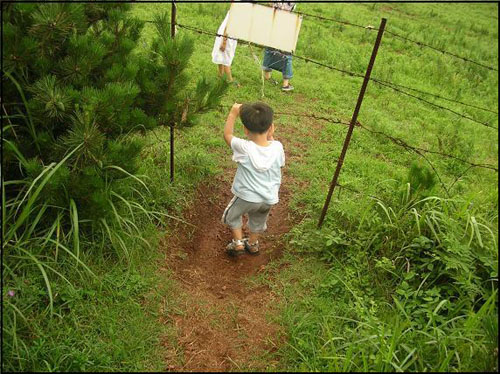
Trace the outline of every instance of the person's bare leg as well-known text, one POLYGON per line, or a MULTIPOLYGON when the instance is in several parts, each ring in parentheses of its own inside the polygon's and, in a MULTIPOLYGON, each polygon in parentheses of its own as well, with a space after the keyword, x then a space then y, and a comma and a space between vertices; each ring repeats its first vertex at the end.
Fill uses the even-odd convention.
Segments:
POLYGON ((271 72, 269 71, 264 71, 264 77, 267 81, 268 80, 271 78, 271 72))
POLYGON ((250 232, 249 239, 249 244, 255 244, 257 242, 260 235, 259 233, 254 233, 250 232))
POLYGON ((225 72, 228 78, 229 82, 232 82, 233 80, 232 74, 231 71, 231 67, 229 66, 223 66, 225 72))
POLYGON ((282 87, 287 87, 289 84, 289 79, 283 79, 283 82, 282 87))
MULTIPOLYGON (((232 229, 233 237, 234 240, 242 240, 243 238, 243 233, 242 228, 238 228, 240 229, 232 229)), ((245 247, 244 246, 243 244, 238 246, 237 245, 236 249, 241 250, 245 247)))
POLYGON ((238 228, 240 229, 231 229, 233 234, 233 239, 236 240, 240 240, 244 237, 243 236, 242 228, 238 228))
POLYGON ((216 65, 218 66, 218 76, 221 77, 223 76, 224 72, 224 65, 220 64, 216 65))

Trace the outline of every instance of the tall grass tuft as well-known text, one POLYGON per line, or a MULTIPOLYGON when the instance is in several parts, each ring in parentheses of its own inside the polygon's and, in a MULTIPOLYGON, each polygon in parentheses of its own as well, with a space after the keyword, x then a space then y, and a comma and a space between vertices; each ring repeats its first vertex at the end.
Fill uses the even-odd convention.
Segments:
POLYGON ((498 236, 495 230, 496 222, 468 201, 457 198, 449 199, 432 195, 429 191, 434 187, 432 176, 417 166, 409 170, 409 182, 402 184, 386 197, 372 197, 357 221, 332 223, 323 231, 301 232, 291 241, 303 251, 317 254, 330 265, 330 269, 319 284, 315 284, 308 307, 287 320, 294 330, 290 333, 292 350, 299 354, 290 359, 301 369, 315 371, 440 371, 497 370, 498 322, 498 236), (369 269, 367 275, 360 275, 360 269, 369 269))

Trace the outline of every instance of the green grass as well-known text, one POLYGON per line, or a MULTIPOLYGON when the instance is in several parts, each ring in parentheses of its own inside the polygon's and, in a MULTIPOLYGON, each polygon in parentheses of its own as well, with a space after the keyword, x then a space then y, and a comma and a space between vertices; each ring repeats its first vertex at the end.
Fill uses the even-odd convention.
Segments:
MULTIPOLYGON (((492 370, 496 367, 497 337, 495 327, 497 293, 491 290, 471 306, 459 280, 451 298, 444 287, 421 286, 427 300, 409 294, 413 288, 404 286, 422 278, 405 272, 408 265, 420 270, 417 256, 407 264, 392 253, 413 240, 412 233, 417 228, 395 218, 387 242, 381 241, 377 251, 368 252, 362 248, 370 243, 370 236, 382 232, 375 220, 372 228, 362 226, 359 218, 376 211, 370 195, 379 197, 386 208, 398 209, 397 197, 415 160, 428 167, 425 160, 381 137, 359 129, 355 130, 339 182, 358 190, 363 194, 343 190, 333 196, 323 231, 316 232, 315 227, 346 131, 344 126, 325 123, 311 127, 311 119, 281 115, 276 118, 278 140, 281 128, 288 128, 302 148, 293 147, 292 153, 302 155, 299 159, 289 161, 289 170, 296 183, 292 184, 294 210, 307 216, 289 235, 289 252, 268 271, 276 276, 268 285, 283 297, 282 314, 278 320, 287 330, 288 342, 280 351, 282 370, 323 371, 353 371, 492 370), (399 232, 406 233, 405 238, 395 236, 399 232)), ((346 20, 360 24, 378 26, 381 17, 386 17, 389 30, 486 64, 496 67, 498 26, 491 14, 497 11, 496 4, 300 4, 298 10, 346 20)), ((497 131, 469 121, 370 83, 358 119, 365 126, 406 140, 409 144, 454 155, 474 163, 498 164, 497 131)), ((372 76, 498 111, 498 74, 485 69, 402 41, 385 34, 372 76)), ((360 79, 350 77, 295 59, 293 83, 297 90, 286 95, 271 85, 264 85, 265 98, 261 98, 261 71, 253 55, 262 60, 262 50, 239 44, 231 71, 243 87, 231 90, 224 102, 228 107, 234 102, 265 100, 276 110, 327 115, 348 120, 352 114, 361 83, 360 79)), ((296 53, 347 70, 362 74, 366 68, 376 34, 370 31, 304 18, 296 53)), ((453 160, 428 154, 430 160, 455 201, 455 207, 473 206, 471 214, 482 217, 487 229, 481 228, 481 235, 488 236, 488 229, 492 230, 494 241, 487 245, 493 252, 486 257, 494 262, 497 257, 498 227, 496 211, 498 206, 497 173, 483 169, 472 169, 453 183, 469 166, 453 160)), ((215 32, 227 9, 227 4, 178 4, 178 22, 215 32)), ((197 74, 215 74, 215 66, 209 63, 213 38, 192 33, 197 45, 191 68, 197 74)), ((498 127, 497 115, 436 99, 438 104, 498 127)), ((444 215, 441 228, 453 236, 465 228, 468 237, 473 231, 452 209, 444 215)), ((214 138, 220 134, 225 116, 219 115, 219 128, 212 129, 214 138)), ((445 192, 438 183, 429 193, 445 197, 445 192)), ((147 7, 137 6, 137 13, 147 17, 147 7)), ((472 276, 479 276, 480 270, 472 269, 472 276)), ((426 271, 437 276, 440 270, 426 271)), ((496 289, 495 281, 487 283, 496 289)))
MULTIPOLYGON (((402 286, 400 261, 394 269, 383 258, 382 252, 348 251, 349 236, 367 244, 357 230, 359 218, 375 210, 368 194, 382 198, 386 207, 397 209, 396 191, 418 156, 361 129, 355 130, 339 182, 363 192, 359 195, 343 189, 333 197, 322 233, 314 230, 347 128, 326 122, 312 128, 310 119, 281 115, 276 117, 276 138, 286 127, 304 147, 301 158, 286 161, 293 179, 293 209, 306 217, 290 234, 284 258, 268 267, 274 278, 269 285, 283 298, 282 313, 277 321, 285 327, 289 342, 278 352, 283 370, 315 371, 376 370, 492 370, 495 366, 497 295, 492 289, 490 296, 468 309, 452 298, 433 313, 444 299, 430 293, 428 324, 420 328, 412 323, 420 309, 393 299, 401 292, 411 292, 402 286), (457 310, 456 320, 440 319, 443 311, 457 310)), ((98 276, 94 279, 80 268, 81 274, 62 274, 71 279, 71 287, 59 276, 51 283, 53 314, 47 308, 50 304, 43 276, 34 263, 28 279, 14 279, 3 288, 17 292, 13 298, 4 295, 4 318, 20 329, 4 334, 4 344, 14 353, 6 368, 37 371, 78 370, 117 371, 165 370, 162 340, 176 341, 172 326, 159 322, 176 311, 175 285, 167 273, 159 271, 163 253, 157 250, 159 238, 169 232, 144 219, 139 225, 152 248, 136 240, 127 262, 110 255, 98 260, 91 256, 96 243, 78 243, 82 260, 98 276)), ((388 18, 387 29, 495 67, 498 60, 497 4, 303 4, 296 10, 378 27, 381 17, 388 18)), ((454 154, 471 162, 498 164, 497 132, 370 83, 358 120, 366 126, 407 140, 410 144, 454 154)), ((219 172, 230 156, 221 136, 226 113, 221 110, 203 115, 199 126, 176 132, 176 183, 169 185, 168 128, 145 136, 141 171, 151 192, 144 205, 180 218, 183 209, 191 203, 195 185, 219 172)), ((264 100, 277 110, 337 116, 350 119, 362 81, 294 59, 294 92, 286 94, 268 83, 263 86, 265 97, 261 98, 261 71, 253 56, 262 61, 261 49, 239 44, 231 71, 242 87, 232 87, 222 103, 228 108, 234 102, 264 100)), ((372 76, 481 106, 498 110, 498 73, 384 35, 372 76)), ((304 17, 296 53, 353 72, 364 73, 376 33, 304 17)), ((485 169, 470 169, 450 191, 460 207, 472 203, 474 214, 484 218, 485 225, 492 230, 496 243, 487 245, 498 253, 498 174, 485 169)), ((179 3, 177 21, 215 32, 230 5, 179 3)), ((209 61, 214 38, 179 29, 178 33, 190 33, 195 40, 195 51, 189 67, 190 74, 214 76, 217 68, 209 61)), ((432 155, 428 156, 447 186, 468 167, 458 162, 432 155)), ((498 127, 498 116, 451 103, 436 102, 498 127)), ((170 9, 170 4, 133 4, 133 15, 150 20, 156 12, 170 9)), ((142 39, 146 44, 153 34, 153 26, 146 23, 142 39)), ((445 197, 438 184, 431 193, 445 197)), ((400 225, 408 233, 416 227, 400 225)), ((366 235, 378 232, 371 226, 366 235)))

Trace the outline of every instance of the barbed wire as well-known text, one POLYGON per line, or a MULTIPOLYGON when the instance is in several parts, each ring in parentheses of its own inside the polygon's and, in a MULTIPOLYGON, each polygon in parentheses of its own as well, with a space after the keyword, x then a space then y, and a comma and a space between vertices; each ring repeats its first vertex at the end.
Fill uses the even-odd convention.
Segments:
POLYGON ((394 85, 390 83, 386 83, 377 79, 372 79, 374 83, 376 83, 382 86, 388 87, 395 91, 408 96, 414 98, 427 104, 435 107, 442 110, 448 111, 456 115, 486 127, 494 129, 498 131, 497 127, 493 126, 486 122, 482 122, 471 117, 463 114, 454 110, 429 101, 420 97, 404 91, 398 88, 394 85))
MULTIPOLYGON (((358 121, 355 125, 369 132, 383 136, 390 140, 395 144, 408 150, 412 151, 424 159, 430 166, 438 178, 441 185, 449 197, 449 191, 432 162, 426 157, 425 153, 435 154, 443 157, 450 158, 469 165, 470 167, 485 168, 498 172, 498 168, 493 165, 487 164, 477 164, 460 158, 456 156, 433 150, 412 146, 402 139, 389 135, 380 131, 373 130, 362 125, 358 121)), ((411 97, 415 98, 440 109, 447 110, 457 115, 493 129, 498 129, 486 123, 481 122, 445 107, 435 104, 424 99, 401 90, 395 87, 395 84, 372 78, 374 82, 380 85, 388 87, 396 91, 411 97)), ((214 36, 226 37, 250 45, 255 45, 261 48, 266 48, 263 46, 220 34, 206 31, 195 27, 176 23, 179 27, 191 30, 198 33, 214 36)), ((307 117, 327 121, 331 123, 350 124, 344 121, 327 117, 300 113, 284 112, 276 112, 276 114, 307 117)), ((338 68, 318 62, 306 57, 291 54, 296 58, 311 62, 329 69, 338 71, 351 76, 358 77, 364 77, 363 75, 338 68)))
MULTIPOLYGON (((376 78, 369 78, 372 80, 381 82, 405 89, 411 90, 418 93, 431 96, 439 99, 484 111, 486 111, 494 114, 498 114, 498 112, 490 109, 467 103, 447 97, 442 96, 432 92, 422 90, 388 81, 386 81, 376 78)), ((324 20, 326 20, 370 30, 377 30, 379 29, 369 25, 367 26, 360 25, 345 21, 342 21, 334 19, 302 12, 295 12, 295 13, 324 20)), ((308 58, 302 58, 307 62, 311 62, 351 76, 363 78, 363 74, 348 71, 343 69, 326 65, 317 61, 314 61, 308 58)), ((204 32, 202 30, 192 26, 177 24, 179 27, 213 36, 219 36, 224 37, 223 35, 215 33, 204 32)), ((239 41, 240 42, 245 42, 238 39, 227 36, 224 36, 227 38, 239 41)), ((295 58, 301 59, 301 56, 294 55, 295 58)), ((153 23, 153 21, 147 20, 147 22, 153 23)), ((252 43, 246 42, 251 45, 252 43)), ((385 32, 389 32, 386 29, 385 32)), ((263 46, 258 46, 263 48, 263 46)))
POLYGON ((494 114, 498 114, 498 112, 487 108, 481 107, 471 104, 465 103, 461 101, 454 99, 449 98, 430 92, 421 90, 411 87, 399 84, 394 83, 389 81, 382 80, 377 78, 371 78, 371 80, 380 82, 388 84, 405 89, 411 90, 419 93, 431 96, 447 101, 455 103, 474 108, 480 110, 489 112, 494 114))
POLYGON ((370 25, 366 26, 361 25, 353 23, 348 21, 331 18, 313 14, 307 13, 300 11, 295 11, 294 9, 293 13, 304 16, 313 18, 317 18, 317 19, 330 21, 341 24, 361 28, 367 30, 377 30, 378 32, 378 28, 376 28, 370 25))
MULTIPOLYGON (((422 150, 416 147, 412 147, 404 142, 400 142, 398 145, 404 146, 405 149, 410 150, 416 153, 426 161, 432 169, 434 173, 438 179, 443 189, 446 193, 448 197, 450 197, 449 188, 447 188, 440 175, 433 163, 426 156, 422 150)), ((332 119, 327 117, 307 114, 303 113, 281 112, 275 112, 275 114, 282 114, 296 116, 307 117, 326 121, 329 123, 336 123, 350 126, 350 122, 343 121, 339 119, 332 119)), ((365 129, 370 130, 357 121, 356 126, 365 129)), ((337 183, 337 186, 342 186, 337 183)), ((473 166, 469 166, 469 170, 470 168, 473 166)))
MULTIPOLYGON (((498 69, 470 59, 456 54, 436 47, 426 43, 408 38, 403 36, 399 34, 386 29, 385 33, 405 41, 413 43, 421 47, 429 48, 440 53, 448 55, 479 66, 493 71, 498 71, 498 69)), ((331 18, 313 14, 298 11, 294 11, 294 13, 304 16, 333 22, 345 25, 361 28, 367 30, 374 31, 378 31, 378 28, 371 26, 372 25, 365 26, 354 23, 348 21, 331 18)))
POLYGON ((410 39, 411 38, 404 37, 400 35, 389 30, 385 32, 393 36, 401 39, 406 41, 414 43, 420 46, 426 47, 441 53, 444 54, 449 55, 462 60, 482 67, 488 69, 492 71, 498 71, 498 69, 492 67, 475 61, 467 58, 438 48, 422 42, 410 39))
MULTIPOLYGON (((384 83, 389 84, 393 86, 411 90, 419 93, 435 97, 440 99, 470 107, 480 110, 490 112, 494 114, 498 114, 499 113, 490 109, 478 106, 442 96, 434 93, 410 87, 392 82, 383 80, 376 78, 370 78, 371 80, 384 83)), ((304 57, 293 54, 293 57, 304 60, 304 61, 313 63, 323 67, 328 68, 347 75, 355 77, 364 78, 364 74, 349 71, 313 60, 307 57, 304 57)), ((219 36, 224 37, 224 35, 215 33, 207 32, 198 28, 191 26, 177 24, 179 27, 184 28, 197 32, 212 36, 219 36)), ((226 36, 227 38, 252 45, 253 43, 246 42, 239 39, 226 36)), ((255 45, 261 48, 266 48, 263 46, 255 45)))
POLYGON ((274 114, 279 115, 284 115, 300 117, 305 117, 314 119, 318 120, 322 120, 331 123, 340 124, 348 126, 350 125, 350 122, 341 120, 336 118, 332 118, 310 114, 303 113, 289 112, 284 112, 274 111, 274 114))
MULTIPOLYGON (((408 93, 396 87, 407 87, 390 82, 377 79, 378 78, 371 78, 369 79, 378 84, 392 89, 395 91, 408 96, 414 98, 439 109, 444 110, 471 121, 496 130, 498 131, 498 128, 486 123, 480 121, 449 108, 434 103, 415 95, 408 93)), ((359 73, 353 72, 333 66, 314 60, 308 57, 301 56, 291 53, 289 54, 296 58, 332 70, 354 77, 364 78, 364 75, 359 73)), ((258 44, 252 43, 236 38, 213 32, 209 32, 193 26, 176 23, 176 25, 182 28, 198 33, 211 36, 225 37, 249 45, 254 45, 260 48, 266 48, 266 47, 258 44)), ((432 95, 431 93, 425 93, 432 95)), ((413 89, 418 91, 417 89, 413 89)))
MULTIPOLYGON (((476 109, 490 112, 495 114, 499 113, 490 109, 469 104, 453 99, 444 97, 440 95, 406 86, 389 82, 384 82, 389 83, 402 88, 413 90, 413 91, 428 95, 444 100, 475 108, 476 109)), ((294 11, 294 13, 304 16, 318 19, 323 20, 331 21, 337 23, 356 27, 371 31, 378 31, 378 28, 370 25, 365 26, 358 24, 350 22, 332 18, 312 14, 299 11, 294 11)), ((386 29, 385 33, 404 39, 405 38, 397 34, 386 29)), ((425 44, 417 41, 412 41, 421 46, 425 44)), ((411 40, 406 38, 407 40, 411 41, 411 40)), ((442 52, 447 52, 445 51, 439 51, 442 52)), ((437 48, 431 47, 435 49, 437 48)))
MULTIPOLYGON (((482 164, 474 163, 451 154, 449 154, 439 151, 424 148, 408 144, 406 140, 390 135, 381 131, 371 129, 357 121, 355 126, 368 132, 382 136, 388 139, 395 144, 401 147, 414 152, 424 157, 426 157, 421 154, 426 153, 437 155, 445 158, 449 158, 468 165, 471 167, 489 169, 498 172, 498 168, 491 164, 482 164)), ((337 118, 330 117, 311 114, 286 111, 275 111, 274 114, 301 117, 305 117, 313 119, 320 120, 331 123, 340 124, 348 126, 350 125, 350 121, 344 120, 337 118)), ((219 109, 229 110, 231 106, 220 105, 219 109)))
POLYGON ((438 151, 419 147, 408 144, 405 140, 393 136, 380 131, 374 130, 362 125, 358 122, 357 126, 371 133, 380 135, 390 140, 395 144, 406 149, 411 150, 415 152, 420 154, 420 152, 433 154, 438 155, 442 157, 453 159, 462 163, 467 164, 473 167, 489 169, 498 172, 498 168, 493 165, 489 164, 479 164, 468 161, 454 155, 448 154, 438 151))

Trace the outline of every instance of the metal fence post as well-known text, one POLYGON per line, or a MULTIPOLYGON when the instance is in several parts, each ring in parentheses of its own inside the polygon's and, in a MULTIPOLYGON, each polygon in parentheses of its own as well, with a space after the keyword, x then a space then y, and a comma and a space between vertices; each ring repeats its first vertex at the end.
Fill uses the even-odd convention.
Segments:
POLYGON ((343 146, 329 190, 327 197, 324 204, 318 224, 318 228, 321 228, 334 190, 337 183, 338 177, 343 164, 353 131, 354 127, 356 124, 358 115, 368 83, 369 82, 371 73, 386 24, 387 19, 382 18, 381 22, 368 66, 364 78, 353 115, 349 127, 343 146))
MULTIPOLYGON (((170 126, 170 181, 173 182, 174 180, 174 123, 171 123, 170 126)), ((171 6, 171 34, 172 40, 175 36, 176 13, 176 6, 175 1, 172 1, 171 6)))

